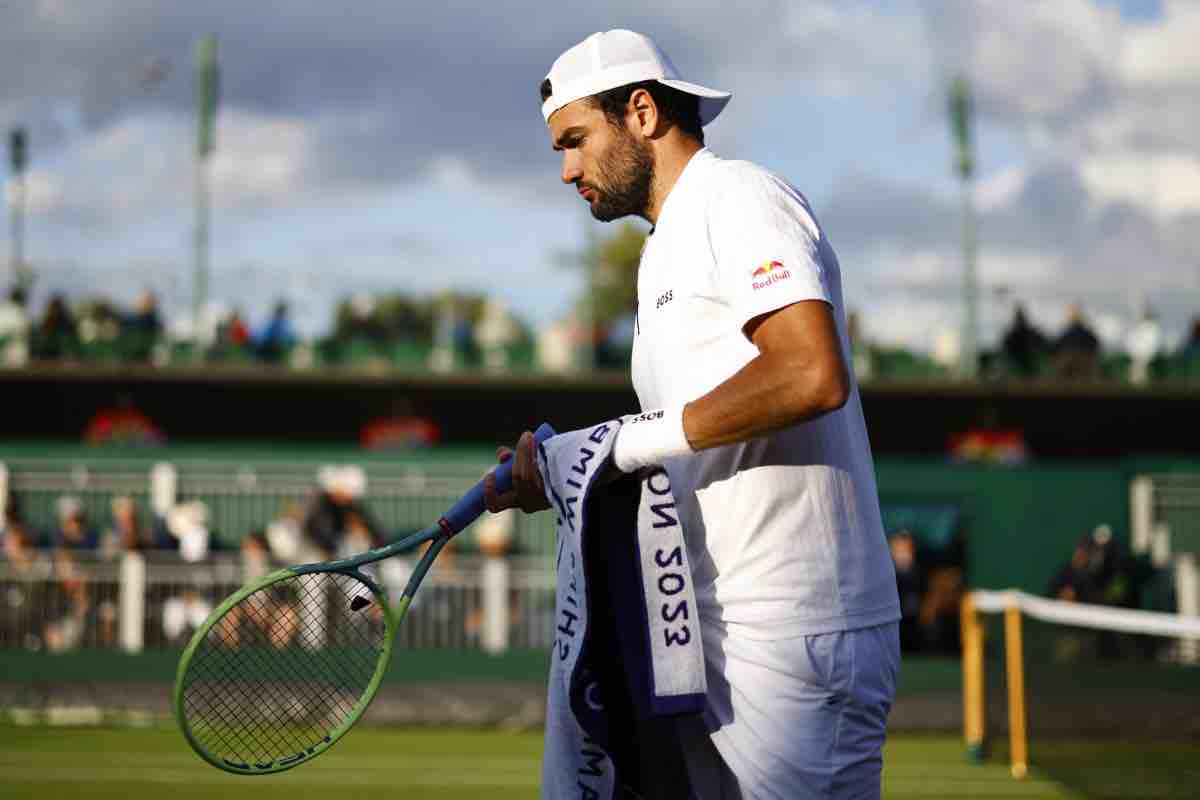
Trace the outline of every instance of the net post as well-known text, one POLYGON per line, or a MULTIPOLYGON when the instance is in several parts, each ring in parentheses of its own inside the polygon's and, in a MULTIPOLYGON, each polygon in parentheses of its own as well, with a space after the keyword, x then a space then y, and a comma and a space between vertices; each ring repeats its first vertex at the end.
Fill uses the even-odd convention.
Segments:
POLYGON ((984 631, 972 594, 968 592, 963 597, 960 614, 962 653, 964 733, 967 759, 978 762, 983 760, 986 744, 985 688, 984 631))
POLYGON ((1006 661, 1008 694, 1011 773, 1014 778, 1021 779, 1026 777, 1028 766, 1022 627, 1021 608, 1015 604, 1007 607, 1004 612, 1006 661))

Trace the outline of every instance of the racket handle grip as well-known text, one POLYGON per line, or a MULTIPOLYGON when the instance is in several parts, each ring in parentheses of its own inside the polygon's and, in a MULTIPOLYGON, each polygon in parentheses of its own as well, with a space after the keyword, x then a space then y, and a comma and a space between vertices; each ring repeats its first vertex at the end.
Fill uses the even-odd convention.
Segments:
MULTIPOLYGON (((480 479, 442 518, 454 534, 459 533, 478 518, 485 511, 484 496, 484 481, 480 479)), ((512 459, 497 466, 494 471, 497 493, 505 493, 512 489, 512 459)), ((549 424, 543 423, 534 433, 535 444, 539 445, 556 433, 549 424)))

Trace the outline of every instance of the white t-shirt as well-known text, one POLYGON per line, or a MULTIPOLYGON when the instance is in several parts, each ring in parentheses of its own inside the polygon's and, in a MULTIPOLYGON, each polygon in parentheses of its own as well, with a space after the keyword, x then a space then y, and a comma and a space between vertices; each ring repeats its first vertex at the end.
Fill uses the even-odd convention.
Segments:
MULTIPOLYGON (((900 619, 894 571, 881 522, 871 454, 856 383, 852 378, 850 397, 842 409, 775 434, 668 460, 665 464, 675 490, 702 617, 720 621, 743 637, 768 639, 854 629, 900 619)), ((820 300, 832 305, 848 373, 853 377, 837 259, 803 197, 782 180, 750 162, 722 160, 706 149, 694 155, 668 196, 642 254, 638 278, 638 308, 632 362, 633 383, 643 409, 681 405, 708 393, 759 354, 743 332, 743 325, 756 316, 802 300, 820 300)))

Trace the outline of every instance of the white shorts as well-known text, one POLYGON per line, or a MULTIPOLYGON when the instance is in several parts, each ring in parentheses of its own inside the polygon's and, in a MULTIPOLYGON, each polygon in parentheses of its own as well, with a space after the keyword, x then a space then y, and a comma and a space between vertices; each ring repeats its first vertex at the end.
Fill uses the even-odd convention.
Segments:
POLYGON ((898 623, 891 623, 868 628, 770 641, 732 639, 717 625, 706 625, 703 632, 708 684, 707 708, 702 717, 691 717, 679 724, 679 735, 694 799, 699 800, 805 800, 809 798, 880 798, 882 751, 900 663, 898 623))

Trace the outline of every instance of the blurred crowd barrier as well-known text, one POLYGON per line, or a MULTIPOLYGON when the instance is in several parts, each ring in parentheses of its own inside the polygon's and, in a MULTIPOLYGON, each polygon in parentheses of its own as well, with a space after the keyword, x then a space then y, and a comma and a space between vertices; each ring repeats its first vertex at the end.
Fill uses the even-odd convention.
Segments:
MULTIPOLYGON (((157 462, 110 460, 74 464, 46 458, 0 462, 0 497, 6 510, 0 561, 0 647, 59 652, 81 648, 138 650, 180 647, 223 598, 248 581, 278 567, 348 555, 400 538, 433 522, 481 477, 484 465, 298 464, 285 461, 255 464, 208 461, 157 462)), ((510 513, 483 517, 445 548, 409 612, 398 643, 403 647, 500 650, 550 647, 553 629, 553 520, 510 513)), ((398 598, 419 553, 412 552, 372 566, 377 580, 393 599, 398 598)))
MULTIPOLYGON (((76 559, 66 568, 48 552, 40 551, 31 570, 11 561, 0 561, 0 648, 58 653, 79 650, 119 650, 132 653, 181 647, 224 598, 240 587, 248 576, 245 560, 228 552, 199 562, 183 562, 160 553, 126 553, 111 561, 94 556, 76 559)), ((545 559, 537 557, 500 558, 473 555, 453 557, 435 566, 410 607, 395 644, 404 649, 480 650, 493 653, 514 649, 549 649, 553 640, 554 576, 545 559)), ((393 602, 399 597, 414 560, 399 556, 377 566, 376 574, 393 602)))

